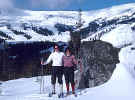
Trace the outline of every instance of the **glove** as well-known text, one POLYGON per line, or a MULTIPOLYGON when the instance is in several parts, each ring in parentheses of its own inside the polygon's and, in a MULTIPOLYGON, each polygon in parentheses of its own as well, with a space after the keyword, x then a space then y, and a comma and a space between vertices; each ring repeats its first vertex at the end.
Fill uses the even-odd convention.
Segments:
POLYGON ((41 63, 42 66, 44 64, 42 60, 41 63))
POLYGON ((73 72, 75 73, 73 74, 76 74, 80 71, 77 70, 73 72))

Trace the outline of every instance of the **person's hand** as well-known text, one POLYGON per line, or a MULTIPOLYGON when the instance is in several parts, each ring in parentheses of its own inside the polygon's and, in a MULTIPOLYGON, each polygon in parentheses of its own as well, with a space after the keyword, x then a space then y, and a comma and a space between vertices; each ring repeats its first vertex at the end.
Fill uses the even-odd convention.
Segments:
POLYGON ((41 61, 41 65, 44 65, 43 61, 41 61))
POLYGON ((78 59, 77 62, 79 65, 81 63, 81 59, 78 59))
POLYGON ((80 60, 78 60, 78 64, 80 64, 80 60))
POLYGON ((76 70, 75 69, 74 74, 76 74, 80 71, 76 70))
POLYGON ((41 59, 40 62, 41 60, 41 65, 45 65, 43 58, 41 58, 41 59))

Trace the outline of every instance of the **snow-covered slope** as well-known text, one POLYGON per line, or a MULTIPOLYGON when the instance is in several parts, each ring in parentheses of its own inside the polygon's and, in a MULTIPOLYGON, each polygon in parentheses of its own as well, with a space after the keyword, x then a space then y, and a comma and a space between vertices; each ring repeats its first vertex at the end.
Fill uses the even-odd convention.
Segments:
MULTIPOLYGON (((2 9, 0 16, 0 37, 9 41, 65 41, 70 41, 69 30, 76 30, 76 23, 78 23, 78 14, 80 14, 76 11, 32 11, 24 10, 26 11, 20 10, 21 11, 15 9, 15 10, 8 11, 10 10, 3 11, 2 9)), ((91 39, 96 38, 101 38, 96 36, 106 34, 110 32, 112 33, 114 32, 121 27, 121 24, 127 24, 130 26, 127 28, 134 27, 133 23, 135 22, 134 17, 135 19, 135 3, 130 3, 132 4, 127 4, 99 10, 93 11, 82 11, 82 16, 81 16, 83 24, 81 28, 83 37, 82 39, 86 41, 89 35, 91 39), (91 34, 95 34, 94 36, 91 34)), ((122 25, 124 29, 128 27, 122 25)))
MULTIPOLYGON (((134 86, 135 80, 135 71, 134 69, 135 63, 132 62, 134 62, 135 54, 135 50, 133 49, 135 46, 135 45, 122 49, 119 55, 120 61, 120 62, 117 66, 110 80, 106 83, 100 86, 93 88, 86 89, 81 91, 81 92, 78 91, 77 93, 79 94, 77 98, 72 95, 62 99, 65 100, 83 100, 81 99, 88 100, 90 99, 95 100, 100 100, 98 99, 105 100, 134 100, 135 96, 134 94, 135 84, 134 86)), ((43 94, 39 94, 40 92, 40 87, 39 83, 35 82, 36 78, 26 78, 15 80, 8 81, 2 84, 3 93, 1 97, 0 95, 0 99, 3 100, 15 100, 16 98, 19 100, 59 100, 59 99, 56 94, 54 97, 48 97, 48 94, 51 88, 50 76, 46 76, 44 77, 45 85, 45 93, 43 94)), ((64 92, 66 92, 66 88, 64 83, 64 92)), ((57 91, 58 93, 58 88, 57 91)), ((56 87, 58 87, 57 85, 56 87)))
MULTIPOLYGON (((135 45, 134 36, 135 34, 134 29, 135 23, 134 25, 134 20, 135 4, 126 4, 128 5, 118 6, 97 11, 95 11, 83 12, 83 16, 82 17, 85 22, 82 28, 82 29, 86 29, 88 33, 87 36, 89 37, 83 38, 82 42, 83 41, 87 41, 95 39, 100 39, 104 41, 110 42, 112 44, 116 47, 120 47, 122 48, 119 54, 120 63, 117 66, 110 80, 106 83, 100 86, 93 88, 89 88, 81 91, 81 94, 78 89, 77 93, 80 93, 77 98, 72 95, 65 98, 63 99, 66 100, 76 100, 74 99, 81 100, 91 100, 134 100, 135 96, 134 94, 135 86, 135 65, 134 61, 135 57, 135 45), (94 26, 95 30, 87 30, 91 25, 94 26), (111 25, 110 23, 111 20, 111 25)), ((74 25, 74 22, 78 21, 77 20, 77 12, 41 12, 38 13, 34 11, 25 11, 30 14, 27 16, 17 16, 10 18, 12 17, 6 16, 8 17, 3 17, 4 20, 0 20, 2 21, 6 24, 1 24, 1 26, 0 30, 9 36, 10 36, 11 40, 7 37, 8 40, 17 41, 32 41, 30 40, 39 41, 46 41, 46 39, 54 41, 58 41, 57 37, 61 36, 63 37, 58 39, 62 41, 66 40, 67 41, 71 38, 67 34, 67 32, 64 32, 63 36, 58 32, 57 28, 54 27, 56 23, 60 20, 60 23, 64 20, 63 24, 68 22, 64 21, 71 18, 72 22, 68 23, 69 25, 74 25), (44 35, 37 33, 36 32, 34 28, 35 24, 37 29, 37 27, 44 27, 50 30, 52 30, 53 34, 49 35, 44 35), (20 35, 19 36, 15 34, 11 30, 11 29, 18 30, 22 32, 24 33, 20 35), (25 24, 28 28, 24 31, 24 26, 22 29, 20 22, 25 24), (23 36, 27 34, 32 38, 28 39, 27 39, 23 36), (7 23, 11 23, 12 27, 8 24, 7 23), (47 21, 43 19, 47 19, 49 21, 47 21), (68 39, 65 36, 66 34, 68 38, 68 39), (64 36, 66 39, 63 39, 64 36), (50 37, 50 39, 47 38, 50 37), (15 18, 14 20, 12 19, 15 18)), ((36 78, 25 78, 16 80, 12 80, 2 83, 2 88, 3 92, 1 97, 0 95, 0 100, 55 100, 59 100, 56 95, 54 97, 50 98, 47 96, 49 92, 51 87, 50 76, 46 76, 44 77, 45 81, 45 93, 43 94, 39 94, 40 90, 40 86, 39 83, 35 82, 36 78)), ((64 85, 64 92, 66 91, 64 85)), ((4 38, 6 37, 5 35, 4 38)))
POLYGON ((113 46, 117 47, 121 47, 125 45, 132 44, 135 40, 134 39, 135 35, 135 31, 133 31, 131 30, 131 26, 127 24, 128 25, 125 24, 123 25, 121 25, 112 31, 110 32, 108 32, 108 34, 102 36, 101 39, 102 40, 110 43, 114 45, 113 46))

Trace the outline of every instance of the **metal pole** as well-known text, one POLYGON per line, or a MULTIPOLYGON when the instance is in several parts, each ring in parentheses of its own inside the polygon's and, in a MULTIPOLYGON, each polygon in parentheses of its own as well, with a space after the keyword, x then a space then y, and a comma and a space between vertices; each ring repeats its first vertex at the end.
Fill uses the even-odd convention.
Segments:
MULTIPOLYGON (((40 94, 44 93, 44 79, 43 75, 44 75, 43 69, 43 65, 41 63, 41 73, 40 86, 40 94)), ((41 58, 41 62, 43 62, 43 58, 41 58)))

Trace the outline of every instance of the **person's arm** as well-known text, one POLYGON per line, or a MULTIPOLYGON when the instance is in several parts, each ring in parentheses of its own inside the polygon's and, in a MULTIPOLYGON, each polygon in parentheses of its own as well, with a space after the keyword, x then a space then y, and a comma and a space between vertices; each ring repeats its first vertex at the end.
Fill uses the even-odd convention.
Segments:
POLYGON ((82 60, 80 58, 77 60, 76 61, 75 56, 73 56, 73 60, 74 64, 75 64, 80 67, 77 69, 81 70, 79 71, 82 72, 82 60))
POLYGON ((41 62, 42 65, 46 65, 50 63, 52 60, 52 54, 48 57, 47 61, 43 62, 41 62))
POLYGON ((62 60, 62 64, 64 67, 64 56, 63 54, 62 60))
POLYGON ((76 60, 74 55, 72 56, 73 62, 76 66, 77 64, 77 60, 76 60))

